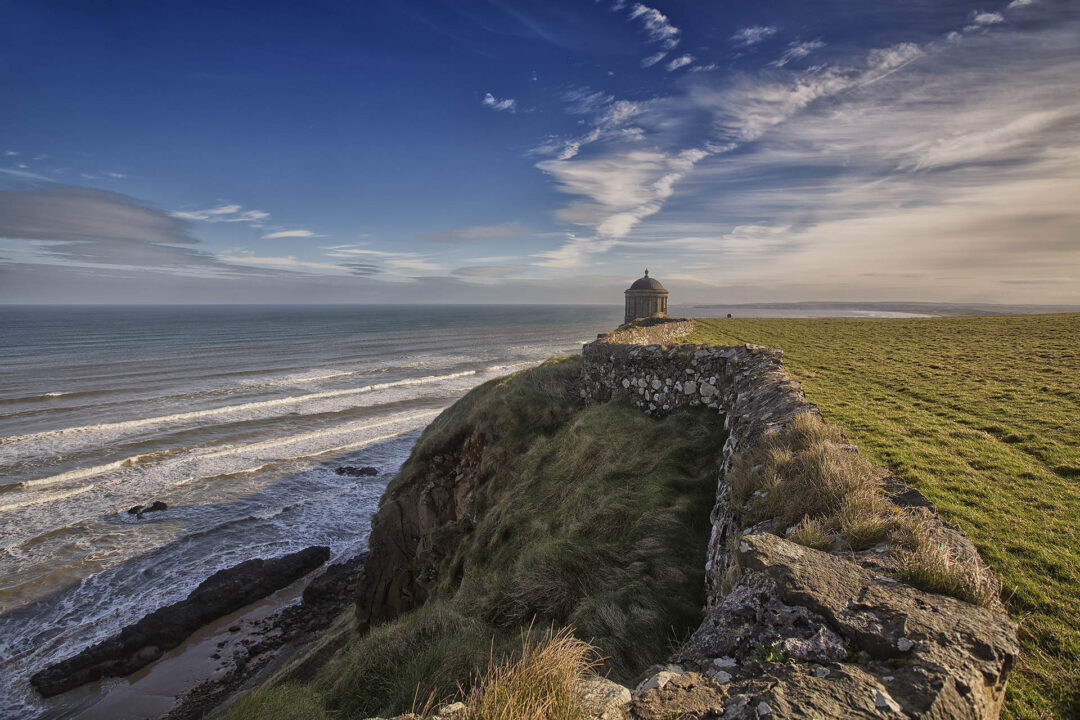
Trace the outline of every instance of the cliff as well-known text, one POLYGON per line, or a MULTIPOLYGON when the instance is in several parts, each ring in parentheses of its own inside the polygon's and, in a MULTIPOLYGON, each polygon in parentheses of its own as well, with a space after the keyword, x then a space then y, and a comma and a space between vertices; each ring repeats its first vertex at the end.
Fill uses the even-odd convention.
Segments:
MULTIPOLYGON (((690 320, 624 327, 585 346, 581 358, 566 358, 480 386, 429 426, 385 495, 373 524, 364 582, 355 611, 364 636, 327 664, 302 697, 341 717, 390 716, 416 706, 415 699, 448 700, 473 677, 516 677, 487 661, 541 655, 521 646, 521 633, 529 627, 566 628, 597 645, 603 662, 579 667, 617 680, 579 677, 580 709, 567 717, 660 719, 669 717, 782 718, 864 717, 997 718, 1018 650, 1015 626, 1002 611, 995 580, 966 536, 942 520, 924 496, 863 459, 839 429, 828 425, 784 370, 781 350, 755 346, 716 347, 673 344, 692 331, 690 320)), ((473 717, 460 702, 437 709, 437 717, 473 717)))

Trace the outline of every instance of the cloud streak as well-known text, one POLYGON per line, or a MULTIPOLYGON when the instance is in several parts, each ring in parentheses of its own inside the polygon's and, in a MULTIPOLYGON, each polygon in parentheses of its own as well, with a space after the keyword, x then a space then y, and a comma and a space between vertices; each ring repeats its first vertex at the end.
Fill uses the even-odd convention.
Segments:
POLYGON ((293 230, 283 230, 262 235, 262 239, 302 238, 322 237, 311 230, 297 229, 293 230))
POLYGON ((529 233, 520 223, 512 222, 496 225, 476 226, 422 233, 417 237, 431 242, 444 243, 469 243, 516 238, 529 233))
POLYGON ((790 44, 785 52, 776 60, 769 64, 772 66, 780 68, 796 60, 806 57, 816 50, 825 47, 825 43, 820 39, 803 42, 794 42, 790 44))
POLYGON ((517 104, 515 99, 511 98, 496 98, 492 93, 487 92, 481 101, 483 105, 495 111, 512 113, 516 112, 517 104))
POLYGON ((761 43, 773 36, 778 32, 777 26, 756 25, 747 27, 741 29, 731 36, 731 40, 738 46, 743 48, 750 47, 761 43))

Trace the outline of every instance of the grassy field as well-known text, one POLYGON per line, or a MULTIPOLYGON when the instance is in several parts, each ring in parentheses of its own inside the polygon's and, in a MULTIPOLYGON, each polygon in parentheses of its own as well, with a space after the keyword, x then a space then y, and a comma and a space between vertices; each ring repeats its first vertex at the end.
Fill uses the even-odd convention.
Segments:
POLYGON ((946 519, 958 525, 972 538, 1001 581, 1003 598, 1013 619, 1019 622, 1023 656, 1009 686, 1004 718, 1080 718, 1080 314, 1061 315, 915 319, 713 319, 698 321, 698 331, 685 342, 720 344, 752 343, 782 347, 786 366, 829 421, 838 423, 868 458, 890 468, 932 500, 946 519))

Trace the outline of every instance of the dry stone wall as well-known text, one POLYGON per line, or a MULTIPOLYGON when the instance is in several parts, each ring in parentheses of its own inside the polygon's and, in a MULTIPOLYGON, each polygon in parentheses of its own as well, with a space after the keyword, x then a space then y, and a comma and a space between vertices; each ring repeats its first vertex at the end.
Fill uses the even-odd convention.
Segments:
MULTIPOLYGON (((986 609, 909 586, 879 572, 884 545, 863 553, 831 553, 803 547, 771 533, 771 526, 741 527, 725 478, 739 452, 755 447, 764 433, 783 428, 801 413, 821 414, 784 370, 782 350, 752 345, 725 347, 665 344, 692 332, 692 320, 606 333, 584 347, 581 396, 590 402, 624 398, 651 415, 663 415, 685 406, 706 406, 724 414, 728 435, 711 518, 712 528, 706 564, 707 602, 703 623, 666 667, 658 668, 637 688, 627 712, 633 717, 661 717, 694 704, 696 717, 753 718, 997 718, 1018 650, 1015 626, 999 608, 986 609), (733 583, 728 568, 736 563, 741 571, 733 583)), ((927 499, 895 478, 887 478, 883 489, 897 506, 920 507, 937 537, 943 538, 958 556, 980 561, 971 541, 939 518, 927 499)))

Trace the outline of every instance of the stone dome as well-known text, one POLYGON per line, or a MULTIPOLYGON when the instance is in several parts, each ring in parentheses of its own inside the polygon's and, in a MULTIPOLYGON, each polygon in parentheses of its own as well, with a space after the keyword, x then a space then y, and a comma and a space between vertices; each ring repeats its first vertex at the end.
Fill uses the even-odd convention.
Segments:
POLYGON ((649 277, 647 269, 644 276, 636 281, 630 286, 629 290, 657 290, 661 291, 665 290, 662 284, 654 278, 649 277))

